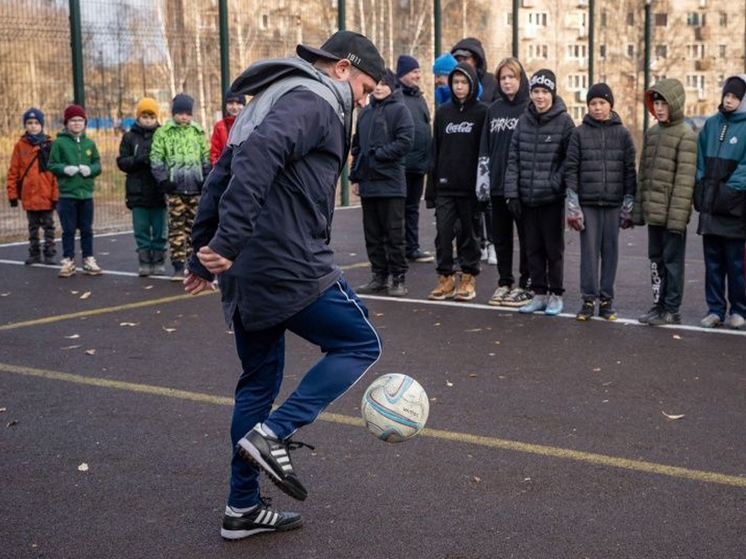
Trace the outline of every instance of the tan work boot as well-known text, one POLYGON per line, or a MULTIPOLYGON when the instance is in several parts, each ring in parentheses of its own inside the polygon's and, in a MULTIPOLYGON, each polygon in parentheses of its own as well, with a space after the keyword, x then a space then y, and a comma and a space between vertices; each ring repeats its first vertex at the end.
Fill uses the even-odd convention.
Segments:
POLYGON ((459 287, 454 296, 454 300, 459 301, 472 301, 476 296, 476 280, 474 275, 463 273, 459 287))
POLYGON ((428 299, 433 300, 443 300, 454 297, 456 291, 455 286, 455 275, 439 275, 437 286, 432 290, 428 296, 428 299))

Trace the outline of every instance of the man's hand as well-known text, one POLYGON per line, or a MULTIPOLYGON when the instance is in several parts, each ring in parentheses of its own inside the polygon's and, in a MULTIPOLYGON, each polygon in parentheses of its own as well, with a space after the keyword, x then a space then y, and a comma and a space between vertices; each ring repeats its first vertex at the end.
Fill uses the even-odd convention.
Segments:
POLYGON ((192 295, 196 295, 207 289, 215 291, 216 287, 213 283, 193 273, 189 272, 187 276, 183 281, 185 290, 192 295))
POLYGON ((359 196, 359 183, 352 183, 351 185, 353 194, 356 196, 359 196))
POLYGON ((200 262, 209 272, 216 275, 228 271, 233 264, 233 261, 227 259, 215 252, 208 246, 204 246, 198 251, 197 255, 200 262))

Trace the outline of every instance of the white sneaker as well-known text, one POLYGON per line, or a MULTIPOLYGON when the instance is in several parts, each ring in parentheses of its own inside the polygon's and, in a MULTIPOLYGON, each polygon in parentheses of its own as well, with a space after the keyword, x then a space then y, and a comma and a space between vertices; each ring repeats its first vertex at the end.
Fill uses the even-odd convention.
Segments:
POLYGON ((510 286, 501 286, 497 288, 488 302, 488 304, 496 306, 502 305, 504 299, 510 294, 511 290, 510 286))
POLYGON ((743 329, 746 324, 746 319, 742 316, 738 314, 732 314, 727 318, 726 324, 730 329, 739 330, 743 329))
POLYGON ((76 267, 73 259, 67 258, 62 258, 60 263, 61 265, 60 269, 58 273, 58 277, 62 278, 66 278, 74 276, 76 272, 76 267))
POLYGON ((488 257, 488 251, 487 247, 485 247, 481 249, 481 253, 480 260, 483 261, 487 261, 488 257))
POLYGON ((102 271, 98 265, 94 256, 90 256, 83 259, 83 269, 85 274, 94 276, 101 275, 102 271))
POLYGON ((496 265, 497 263, 496 252, 494 244, 489 244, 487 248, 488 252, 487 263, 490 265, 496 265))

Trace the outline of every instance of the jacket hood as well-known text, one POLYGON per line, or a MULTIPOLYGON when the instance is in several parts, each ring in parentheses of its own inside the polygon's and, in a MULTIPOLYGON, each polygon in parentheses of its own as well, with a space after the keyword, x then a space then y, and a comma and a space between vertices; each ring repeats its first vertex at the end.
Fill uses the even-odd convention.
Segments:
POLYGON ((668 123, 660 123, 666 126, 679 124, 684 121, 685 90, 682 83, 678 79, 670 78, 662 79, 645 92, 645 102, 649 112, 654 116, 653 105, 653 94, 658 93, 665 99, 669 106, 670 114, 668 123))
POLYGON ((467 76, 470 83, 470 88, 469 93, 462 105, 467 105, 472 104, 477 101, 479 80, 477 74, 476 69, 468 63, 464 62, 460 62, 449 75, 448 80, 448 84, 451 94, 451 99, 455 106, 461 105, 461 103, 456 97, 453 91, 452 82, 454 73, 458 72, 467 76))
POLYGON ((197 129, 200 133, 204 133, 202 127, 198 124, 194 122, 191 122, 187 125, 178 125, 174 120, 168 120, 162 127, 165 131, 169 131, 176 128, 189 128, 191 127, 197 129))
MULTIPOLYGON (((746 84, 746 74, 741 74, 739 75, 735 75, 728 78, 724 81, 723 90, 721 94, 721 100, 725 93, 725 86, 727 82, 733 79, 738 79, 742 81, 746 84)), ((746 95, 744 97, 739 105, 731 114, 746 113, 746 95)), ((719 109, 722 113, 722 100, 720 106, 719 104, 719 109)))
POLYGON ((473 54, 477 63, 477 67, 482 73, 487 71, 487 63, 484 49, 480 40, 472 37, 467 37, 456 43, 450 52, 452 54, 459 50, 467 50, 473 54))
POLYGON ((345 82, 334 80, 308 62, 300 58, 290 57, 291 58, 262 60, 252 64, 238 76, 231 85, 231 90, 237 93, 254 96, 272 84, 280 79, 292 76, 297 76, 315 79, 330 89, 338 99, 346 114, 351 114, 353 106, 352 90, 349 84, 345 82))
POLYGON ((511 100, 504 94, 500 84, 499 78, 496 74, 497 88, 500 96, 504 102, 510 105, 524 104, 529 97, 530 90, 529 89, 529 82, 524 67, 520 62, 516 60, 521 69, 519 89, 514 98, 511 100))
POLYGON ((621 117, 614 110, 611 113, 610 119, 606 121, 599 121, 593 118, 590 114, 586 113, 583 118, 583 124, 595 127, 600 127, 622 125, 621 117))
POLYGON ((369 103, 373 106, 383 105, 391 103, 399 102, 403 102, 403 94, 400 89, 392 90, 392 93, 385 98, 380 100, 376 99, 373 95, 370 96, 369 103))
POLYGON ((534 102, 530 101, 526 110, 529 117, 540 123, 543 123, 553 119, 555 117, 564 112, 568 112, 566 106, 562 97, 556 96, 552 105, 548 111, 544 113, 538 113, 535 106, 534 102))

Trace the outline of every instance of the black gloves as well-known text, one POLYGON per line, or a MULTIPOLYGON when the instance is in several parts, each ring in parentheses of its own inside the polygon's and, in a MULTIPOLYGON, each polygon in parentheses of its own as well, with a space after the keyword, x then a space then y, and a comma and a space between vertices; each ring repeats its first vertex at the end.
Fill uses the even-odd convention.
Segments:
POLYGON ((508 208, 511 213, 515 219, 520 219, 522 212, 521 204, 519 198, 509 198, 507 201, 508 208))
POLYGON ((10 206, 16 208, 14 207, 18 207, 18 199, 11 199, 10 201, 9 199, 10 206))

